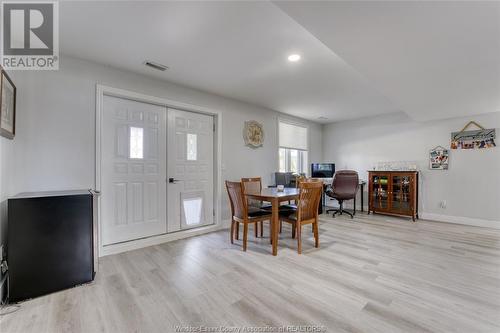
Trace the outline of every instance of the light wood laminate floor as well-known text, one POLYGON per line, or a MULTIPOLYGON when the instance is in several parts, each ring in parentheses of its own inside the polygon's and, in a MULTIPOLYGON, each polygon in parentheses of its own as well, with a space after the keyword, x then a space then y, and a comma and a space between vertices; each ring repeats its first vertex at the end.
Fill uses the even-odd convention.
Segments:
POLYGON ((112 256, 100 258, 100 271, 94 283, 24 302, 18 312, 1 317, 0 332, 175 332, 175 326, 240 327, 251 326, 312 325, 324 326, 328 332, 500 332, 500 230, 424 221, 413 223, 406 219, 358 214, 353 220, 342 216, 334 219, 323 215, 320 226, 320 249, 314 249, 310 228, 304 226, 302 255, 296 254, 296 243, 291 238, 289 226, 285 226, 280 238, 280 250, 277 257, 272 257, 267 223, 265 238, 255 240, 250 231, 248 252, 242 252, 240 244, 230 245, 228 231, 218 232, 112 256))

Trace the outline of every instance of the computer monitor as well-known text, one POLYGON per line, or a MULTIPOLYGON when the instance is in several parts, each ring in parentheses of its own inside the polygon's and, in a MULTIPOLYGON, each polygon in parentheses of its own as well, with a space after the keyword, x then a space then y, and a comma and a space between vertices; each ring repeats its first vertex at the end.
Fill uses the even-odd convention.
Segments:
POLYGON ((333 176, 335 172, 335 164, 333 163, 312 163, 311 166, 311 177, 316 178, 333 178, 333 176))

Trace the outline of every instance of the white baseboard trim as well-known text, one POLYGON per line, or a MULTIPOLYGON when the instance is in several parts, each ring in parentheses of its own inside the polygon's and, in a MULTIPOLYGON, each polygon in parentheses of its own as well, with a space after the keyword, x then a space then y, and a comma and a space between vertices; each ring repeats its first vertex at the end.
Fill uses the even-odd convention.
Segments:
POLYGON ((115 244, 104 246, 99 250, 99 257, 102 257, 134 250, 142 248, 156 245, 168 242, 187 238, 220 230, 226 229, 229 221, 224 221, 219 225, 211 225, 194 229, 190 229, 171 233, 154 236, 136 240, 115 244))
POLYGON ((482 219, 478 219, 466 217, 454 216, 438 214, 428 213, 423 213, 418 215, 421 219, 434 221, 451 223, 490 228, 500 229, 500 221, 488 220, 482 219))

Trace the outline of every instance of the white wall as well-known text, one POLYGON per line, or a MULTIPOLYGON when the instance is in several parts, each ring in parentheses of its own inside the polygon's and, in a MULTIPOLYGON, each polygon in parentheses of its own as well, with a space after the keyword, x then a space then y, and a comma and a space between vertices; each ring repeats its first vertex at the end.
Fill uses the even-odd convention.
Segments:
MULTIPOLYGON (((325 125, 323 129, 323 155, 325 162, 335 162, 337 169, 349 169, 358 170, 362 179, 367 179, 367 170, 371 170, 378 162, 393 161, 417 161, 421 172, 420 203, 419 209, 421 217, 433 219, 472 224, 493 225, 500 227, 500 148, 471 150, 451 150, 449 171, 428 170, 428 151, 438 145, 449 147, 451 131, 459 131, 469 120, 474 120, 487 128, 496 128, 499 135, 500 113, 495 113, 465 118, 457 118, 428 122, 414 122, 405 115, 400 113, 390 115, 325 125), (447 209, 439 208, 442 200, 447 200, 447 209)), ((500 136, 496 142, 500 145, 500 136)))
MULTIPOLYGON (((73 58, 62 57, 60 71, 22 71, 12 72, 11 76, 18 88, 17 134, 14 141, 15 157, 14 162, 15 172, 13 182, 15 192, 45 190, 91 188, 95 188, 95 91, 97 83, 150 95, 220 110, 223 115, 223 179, 237 179, 243 176, 262 176, 265 184, 271 184, 271 174, 278 168, 276 123, 279 113, 240 102, 162 81, 73 58), (257 149, 245 148, 242 136, 243 125, 245 120, 255 120, 263 123, 265 134, 264 147, 257 149)), ((311 127, 311 160, 317 161, 321 160, 322 149, 321 125, 303 121, 311 127)), ((227 216, 226 194, 223 192, 223 216, 227 216)), ((168 79, 168 71, 164 75, 168 79)))

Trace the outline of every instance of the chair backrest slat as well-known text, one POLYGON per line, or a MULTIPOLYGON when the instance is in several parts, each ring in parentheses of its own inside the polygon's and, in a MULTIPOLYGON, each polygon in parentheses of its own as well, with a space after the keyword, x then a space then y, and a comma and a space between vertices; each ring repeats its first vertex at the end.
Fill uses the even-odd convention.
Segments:
POLYGON ((318 213, 319 204, 321 200, 321 195, 323 187, 323 183, 319 181, 304 181, 299 184, 300 194, 299 196, 297 218, 301 221, 308 220, 317 217, 318 213))
POLYGON ((319 178, 308 178, 307 177, 306 182, 319 182, 323 183, 323 179, 319 178))
POLYGON ((247 208, 247 204, 244 198, 244 194, 242 184, 241 182, 236 182, 226 181, 225 183, 229 198, 231 207, 232 216, 242 219, 246 216, 248 211, 247 208))
MULTIPOLYGON (((241 180, 243 188, 243 193, 260 193, 262 189, 262 184, 261 177, 254 177, 252 178, 242 178, 241 180)), ((259 208, 262 206, 262 202, 259 200, 248 198, 247 203, 248 206, 251 207, 259 208)))
POLYGON ((296 187, 299 188, 300 183, 303 182, 318 182, 323 183, 323 180, 320 178, 307 178, 304 176, 300 176, 296 178, 296 187))
POLYGON ((308 179, 304 176, 300 175, 295 178, 295 182, 296 188, 299 188, 301 182, 303 182, 307 180, 308 179))

